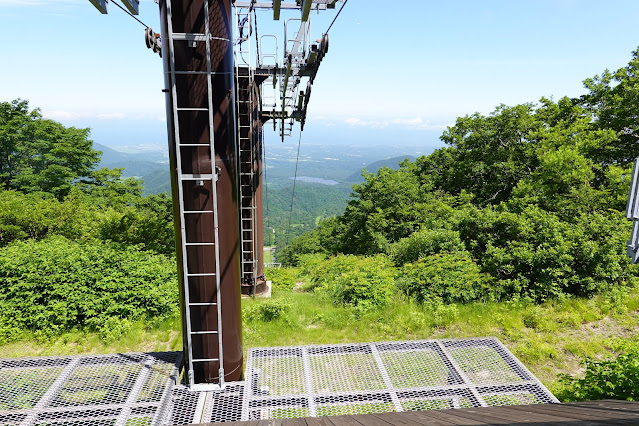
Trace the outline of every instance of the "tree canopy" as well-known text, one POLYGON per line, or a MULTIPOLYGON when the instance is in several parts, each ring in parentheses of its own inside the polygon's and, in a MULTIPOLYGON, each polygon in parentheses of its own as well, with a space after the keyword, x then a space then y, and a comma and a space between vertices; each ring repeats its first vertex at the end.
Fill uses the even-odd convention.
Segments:
POLYGON ((92 149, 92 142, 89 138, 90 129, 80 129, 72 127, 66 127, 52 120, 44 119, 38 109, 29 111, 28 100, 18 100, 0 103, 0 185, 5 189, 15 189, 26 193, 33 192, 47 193, 61 199, 68 195, 74 180, 83 176, 88 176, 100 157, 100 152, 92 149))
POLYGON ((481 275, 491 281, 491 298, 522 297, 543 300, 567 294, 586 295, 626 282, 638 272, 625 257, 625 242, 631 229, 623 214, 628 193, 632 158, 639 156, 637 120, 639 100, 639 55, 635 51, 629 65, 615 72, 608 71, 584 82, 588 93, 579 98, 541 99, 537 102, 513 106, 500 105, 488 116, 476 113, 460 118, 440 136, 448 146, 410 162, 403 162, 397 171, 382 167, 376 174, 366 174, 364 183, 353 186, 353 194, 344 214, 320 224, 319 228, 295 240, 277 258, 294 265, 301 254, 310 253, 369 255, 386 252, 400 266, 418 261, 432 266, 438 263, 430 257, 452 255, 475 262, 481 275))

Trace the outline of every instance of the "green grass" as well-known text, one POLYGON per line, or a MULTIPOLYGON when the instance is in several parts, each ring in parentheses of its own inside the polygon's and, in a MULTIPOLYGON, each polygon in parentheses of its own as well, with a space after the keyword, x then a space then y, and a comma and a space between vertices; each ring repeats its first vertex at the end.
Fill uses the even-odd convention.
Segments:
MULTIPOLYGON (((584 371, 580 363, 585 356, 600 358, 613 352, 620 342, 639 339, 639 294, 636 290, 624 292, 616 291, 589 299, 571 298, 534 305, 521 302, 475 303, 464 305, 420 305, 398 294, 384 309, 366 311, 334 305, 327 295, 296 291, 290 288, 281 288, 274 282, 272 299, 244 299, 243 312, 255 312, 258 304, 278 304, 285 307, 278 317, 269 321, 257 315, 244 316, 244 348, 270 346, 423 339, 496 336, 552 391, 560 391, 562 386, 557 379, 558 372, 578 375, 584 371)), ((126 352, 137 351, 174 351, 182 348, 179 316, 154 324, 135 323, 128 333, 114 343, 106 343, 97 334, 78 331, 67 333, 50 341, 37 341, 29 334, 19 341, 0 346, 0 357, 126 352)))
POLYGON ((264 247, 263 252, 264 259, 263 260, 264 263, 267 264, 273 263, 273 251, 274 247, 264 247))

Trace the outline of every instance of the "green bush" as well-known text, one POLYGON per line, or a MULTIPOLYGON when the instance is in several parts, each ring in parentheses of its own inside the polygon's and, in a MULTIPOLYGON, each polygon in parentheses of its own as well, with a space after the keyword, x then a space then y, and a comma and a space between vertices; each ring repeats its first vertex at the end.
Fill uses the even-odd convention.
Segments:
POLYGON ((471 258, 467 252, 459 252, 455 253, 441 253, 422 258, 416 262, 404 265, 399 274, 397 282, 399 287, 408 295, 414 297, 421 303, 439 299, 446 303, 464 303, 474 301, 483 301, 497 299, 499 295, 497 287, 487 274, 482 273, 479 267, 471 258))
POLYGON ((455 252, 463 250, 464 246, 457 231, 446 229, 420 230, 412 234, 409 237, 403 238, 390 246, 388 253, 397 266, 416 261, 420 258, 443 252, 455 252))
POLYGON ((283 317, 290 307, 290 303, 286 300, 268 299, 248 306, 248 307, 244 309, 244 314, 245 318, 251 321, 259 321, 270 322, 283 317))
POLYGON ((44 198, 36 194, 24 194, 19 192, 0 189, 0 247, 5 246, 14 240, 29 239, 41 239, 53 234, 62 235, 71 239, 81 239, 90 238, 97 234, 97 218, 100 212, 77 199, 67 199, 63 201, 59 201, 53 198, 44 198))
POLYGON ((119 246, 97 241, 82 243, 74 242, 60 236, 53 236, 40 241, 32 240, 14 242, 0 251, 0 342, 18 337, 23 330, 29 330, 42 337, 53 336, 72 329, 88 329, 97 331, 107 340, 113 340, 128 329, 133 321, 146 318, 161 318, 173 314, 178 306, 178 295, 175 263, 170 257, 142 251, 133 246, 119 246))
POLYGON ((482 271, 488 273, 502 284, 506 295, 517 298, 522 297, 538 302, 567 295, 589 296, 627 282, 636 271, 626 258, 624 251, 629 229, 619 212, 596 213, 575 217, 572 222, 562 221, 553 213, 530 205, 519 211, 510 211, 504 206, 497 208, 469 209, 460 211, 456 227, 473 257, 477 259, 482 271))
POLYGON ((325 261, 313 269, 310 274, 311 287, 327 292, 336 304, 343 305, 356 306, 363 310, 386 305, 390 300, 395 292, 395 286, 394 281, 395 269, 389 259, 384 255, 377 255, 368 257, 348 255, 339 255, 325 261))
POLYGON ((566 387, 558 397, 564 401, 576 401, 610 399, 614 399, 634 401, 639 401, 639 343, 625 345, 622 349, 622 353, 615 357, 603 360, 585 359, 585 365, 586 369, 584 378, 578 379, 569 375, 560 375, 560 380, 566 387))
POLYGON ((265 268, 265 275, 267 279, 271 281, 273 289, 284 289, 291 290, 295 287, 295 283, 297 282, 297 268, 280 267, 282 268, 265 268))

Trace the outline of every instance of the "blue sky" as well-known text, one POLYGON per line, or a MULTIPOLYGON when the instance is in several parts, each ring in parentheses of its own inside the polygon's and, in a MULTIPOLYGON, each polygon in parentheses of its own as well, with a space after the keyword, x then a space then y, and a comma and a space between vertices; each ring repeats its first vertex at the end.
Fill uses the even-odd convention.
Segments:
MULTIPOLYGON (((436 0, 408 0, 401 2, 374 0, 350 0, 330 33, 331 45, 314 85, 303 143, 420 144, 430 148, 441 145, 437 136, 458 117, 475 112, 488 113, 501 103, 512 105, 537 100, 542 96, 577 96, 583 92, 582 80, 608 69, 616 69, 626 64, 639 44, 639 2, 632 0, 593 1, 589 0, 436 0)), ((0 0, 0 101, 6 101, 20 97, 41 108, 45 116, 78 127, 91 127, 94 141, 114 147, 146 146, 162 148, 166 147, 165 111, 161 60, 144 46, 143 27, 111 4, 109 15, 100 15, 87 0, 0 0)), ((140 19, 159 31, 158 9, 153 0, 142 0, 140 19)), ((336 12, 313 15, 313 34, 319 37, 336 12)), ((281 24, 271 23, 270 14, 259 14, 259 33, 282 32, 281 24)), ((269 132, 266 143, 277 142, 277 137, 269 132)), ((286 142, 296 144, 296 137, 286 142)))

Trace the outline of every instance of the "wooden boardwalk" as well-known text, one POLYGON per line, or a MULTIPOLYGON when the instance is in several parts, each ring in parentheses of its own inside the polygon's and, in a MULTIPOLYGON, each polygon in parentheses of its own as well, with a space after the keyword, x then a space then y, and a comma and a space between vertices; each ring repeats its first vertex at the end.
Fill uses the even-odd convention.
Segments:
POLYGON ((639 402, 605 400, 575 403, 528 405, 440 410, 404 412, 311 418, 266 420, 222 423, 209 423, 208 426, 268 426, 351 426, 432 425, 437 426, 460 425, 580 425, 588 426, 605 425, 639 425, 639 402))

